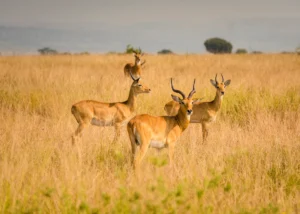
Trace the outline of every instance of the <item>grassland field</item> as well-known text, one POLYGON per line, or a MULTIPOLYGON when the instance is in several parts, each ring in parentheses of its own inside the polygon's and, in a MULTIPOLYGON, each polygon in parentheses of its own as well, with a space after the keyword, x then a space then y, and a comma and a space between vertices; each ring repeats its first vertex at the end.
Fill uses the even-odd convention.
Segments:
POLYGON ((72 147, 71 136, 78 124, 71 113, 71 105, 81 100, 90 99, 107 102, 123 101, 127 99, 132 79, 124 77, 123 68, 127 62, 133 62, 133 57, 129 55, 47 56, 0 56, 0 213, 184 213, 300 213, 300 56, 289 54, 247 54, 245 55, 145 55, 146 62, 142 77, 143 83, 152 89, 151 94, 139 94, 137 114, 144 113, 155 115, 164 115, 163 105, 171 99, 170 77, 173 77, 175 86, 187 93, 191 90, 192 82, 196 77, 196 93, 193 97, 202 97, 209 102, 215 97, 215 89, 208 80, 214 79, 216 73, 223 73, 225 79, 231 79, 231 84, 226 90, 221 110, 215 123, 211 124, 207 144, 202 144, 201 124, 191 124, 178 141, 175 151, 175 169, 171 170, 168 164, 167 149, 160 151, 150 148, 142 164, 142 175, 140 179, 135 178, 130 162, 130 144, 125 127, 123 127, 120 142, 113 145, 114 127, 89 127, 84 133, 82 140, 72 147))

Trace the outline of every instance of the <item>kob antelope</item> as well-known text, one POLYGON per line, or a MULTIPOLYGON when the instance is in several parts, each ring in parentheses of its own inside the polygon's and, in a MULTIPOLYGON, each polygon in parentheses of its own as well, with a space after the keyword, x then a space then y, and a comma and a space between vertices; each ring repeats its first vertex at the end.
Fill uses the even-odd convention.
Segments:
POLYGON ((141 74, 142 66, 147 62, 145 61, 142 62, 141 58, 143 55, 143 53, 138 53, 134 51, 132 52, 134 52, 135 62, 136 63, 127 63, 124 68, 124 72, 125 76, 129 76, 131 71, 131 74, 136 78, 141 76, 141 74))
POLYGON ((173 163, 174 148, 176 142, 184 130, 188 127, 193 110, 192 111, 193 104, 198 100, 192 100, 192 97, 195 92, 195 79, 194 81, 193 88, 187 98, 182 91, 174 89, 173 84, 171 78, 171 87, 174 92, 180 94, 182 97, 182 99, 174 95, 171 95, 174 101, 178 103, 180 107, 178 113, 174 116, 153 116, 146 114, 138 115, 133 118, 129 121, 127 125, 127 129, 131 143, 132 153, 132 162, 134 169, 138 169, 141 162, 147 151, 149 147, 160 149, 168 147, 169 151, 169 155, 170 165, 174 164, 173 163), (137 154, 137 147, 141 148, 137 154))
MULTIPOLYGON (((211 84, 216 88, 216 95, 213 101, 207 102, 200 102, 194 105, 193 108, 193 114, 191 117, 191 123, 201 123, 202 127, 203 142, 207 141, 208 133, 208 124, 216 120, 217 114, 221 107, 222 102, 224 94, 225 94, 225 88, 231 83, 231 79, 224 82, 224 78, 222 74, 221 73, 222 78, 222 82, 219 83, 217 80, 217 75, 216 73, 215 80, 210 80, 211 84)), ((171 101, 166 104, 164 108, 167 114, 171 116, 172 115, 176 115, 180 107, 178 103, 173 101, 171 101)))
POLYGON ((129 96, 127 100, 123 102, 107 103, 100 102, 92 100, 87 100, 81 101, 77 103, 72 106, 71 111, 78 123, 78 127, 72 137, 72 142, 75 143, 77 137, 81 137, 83 130, 90 125, 101 126, 115 126, 115 134, 114 141, 118 141, 120 134, 120 129, 133 115, 135 111, 137 104, 136 102, 138 94, 143 93, 148 93, 151 91, 148 87, 141 84, 139 80, 141 78, 135 78, 130 74, 133 82, 130 88, 129 96))

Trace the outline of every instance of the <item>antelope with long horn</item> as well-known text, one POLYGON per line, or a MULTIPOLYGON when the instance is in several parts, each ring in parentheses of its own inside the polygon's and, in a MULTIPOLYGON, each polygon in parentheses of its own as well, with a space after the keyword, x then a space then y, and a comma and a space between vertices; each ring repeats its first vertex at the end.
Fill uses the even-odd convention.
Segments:
POLYGON ((145 54, 141 53, 137 53, 136 51, 133 51, 135 59, 135 63, 127 63, 124 67, 124 72, 125 76, 130 76, 130 71, 135 78, 141 76, 142 66, 146 63, 145 59, 142 63, 141 57, 145 54))
MULTIPOLYGON (((214 100, 213 100, 209 102, 201 102, 194 104, 193 109, 193 114, 191 117, 191 123, 201 123, 202 128, 202 132, 203 142, 206 142, 208 135, 208 127, 210 123, 216 120, 217 114, 221 108, 223 97, 225 93, 225 89, 231 82, 231 80, 228 80, 224 81, 224 77, 221 73, 222 81, 223 82, 218 82, 217 79, 217 75, 216 73, 215 80, 210 80, 211 84, 216 88, 216 94, 214 100)), ((172 115, 176 115, 180 107, 177 102, 171 101, 166 104, 164 108, 167 114, 171 116, 172 115)))
POLYGON ((133 115, 136 109, 137 105, 137 96, 142 93, 149 93, 151 90, 140 82, 140 78, 136 78, 130 73, 133 82, 130 87, 129 96, 127 100, 123 102, 105 103, 92 100, 84 100, 77 103, 72 106, 71 111, 78 123, 78 127, 72 137, 73 145, 76 141, 76 138, 81 136, 84 129, 90 125, 101 126, 115 126, 115 133, 114 142, 118 141, 120 136, 120 129, 133 115))
POLYGON ((178 113, 174 116, 153 116, 146 114, 138 115, 131 119, 127 125, 127 129, 131 143, 132 153, 132 162, 134 169, 139 169, 140 164, 147 151, 149 147, 160 149, 168 147, 169 151, 169 159, 171 166, 173 163, 174 148, 178 139, 182 133, 188 126, 190 122, 190 118, 193 112, 192 108, 194 103, 198 101, 191 98, 195 92, 195 79, 194 81, 192 90, 186 98, 185 94, 182 91, 178 90, 173 87, 173 83, 171 78, 171 87, 174 92, 179 94, 183 97, 181 98, 174 95, 171 95, 174 101, 180 105, 178 113), (137 152, 137 148, 140 147, 138 154, 137 152))

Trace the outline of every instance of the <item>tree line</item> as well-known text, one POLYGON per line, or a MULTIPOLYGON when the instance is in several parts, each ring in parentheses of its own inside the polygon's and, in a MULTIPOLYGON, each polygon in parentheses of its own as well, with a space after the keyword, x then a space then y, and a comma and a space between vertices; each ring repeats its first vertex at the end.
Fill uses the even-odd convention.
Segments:
MULTIPOLYGON (((233 47, 233 45, 228 41, 224 39, 216 37, 212 38, 210 38, 204 41, 204 45, 206 49, 206 51, 215 54, 228 54, 232 53, 233 47)), ((60 53, 56 50, 48 47, 45 47, 37 50, 42 55, 53 55, 60 54, 65 55, 69 55, 72 53, 66 52, 60 53)), ((130 44, 129 43, 126 47, 125 51, 122 53, 126 54, 130 54, 134 52, 141 53, 142 51, 140 47, 136 48, 134 47, 130 44)), ((174 54, 173 50, 167 49, 163 49, 159 51, 158 50, 157 54, 174 54)), ((237 48, 235 52, 237 54, 246 54, 248 53, 247 49, 243 48, 237 48)), ((300 45, 297 49, 296 47, 295 53, 299 54, 300 56, 300 45)), ((252 51, 251 53, 255 54, 259 54, 263 52, 259 51, 252 51)), ((80 55, 85 55, 90 54, 87 52, 81 52, 80 55)), ((117 52, 109 52, 109 54, 117 54, 117 52)), ((294 53, 292 52, 281 52, 284 53, 294 53)))

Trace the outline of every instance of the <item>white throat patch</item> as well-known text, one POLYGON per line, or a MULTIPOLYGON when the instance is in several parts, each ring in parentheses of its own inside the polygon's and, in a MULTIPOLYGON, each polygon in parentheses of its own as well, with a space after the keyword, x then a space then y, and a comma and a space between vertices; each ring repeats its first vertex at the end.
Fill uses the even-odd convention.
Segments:
POLYGON ((191 115, 187 114, 187 119, 190 120, 191 115))

